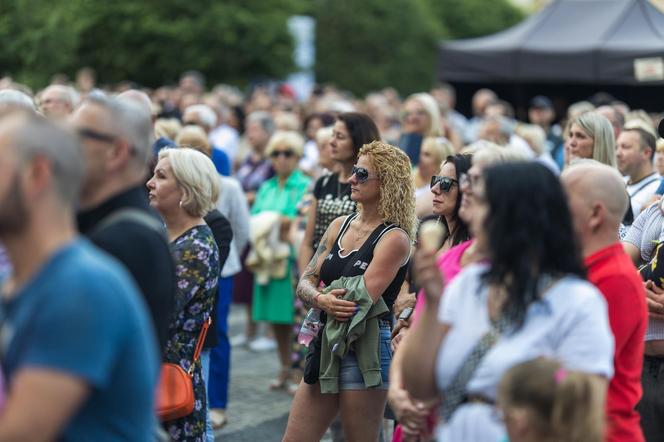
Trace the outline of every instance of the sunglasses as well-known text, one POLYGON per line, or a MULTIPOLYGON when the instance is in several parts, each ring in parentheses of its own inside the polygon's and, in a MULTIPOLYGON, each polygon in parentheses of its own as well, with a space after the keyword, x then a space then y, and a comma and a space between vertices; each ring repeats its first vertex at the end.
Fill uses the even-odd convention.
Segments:
POLYGON ((94 140, 103 142, 112 143, 116 141, 116 137, 112 135, 99 132, 92 129, 84 128, 80 128, 76 130, 80 137, 85 138, 93 139, 94 140))
POLYGON ((362 167, 353 166, 351 176, 355 175, 358 182, 360 184, 364 183, 369 180, 378 179, 378 177, 369 177, 369 173, 367 169, 362 167))
POLYGON ((294 156, 294 152, 291 150, 275 150, 271 152, 270 157, 275 159, 279 157, 279 156, 283 156, 286 158, 290 158, 294 156))
POLYGON ((440 190, 446 193, 449 192, 452 186, 459 183, 458 181, 446 176, 441 176, 435 175, 431 177, 430 188, 432 191, 436 185, 440 185, 440 190))

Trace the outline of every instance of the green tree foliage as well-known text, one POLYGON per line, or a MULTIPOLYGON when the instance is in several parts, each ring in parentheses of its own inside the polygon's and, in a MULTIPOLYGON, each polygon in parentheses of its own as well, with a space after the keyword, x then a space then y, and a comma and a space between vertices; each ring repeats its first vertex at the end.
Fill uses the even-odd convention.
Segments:
POLYGON ((317 19, 316 38, 316 76, 319 81, 329 81, 356 93, 363 93, 392 85, 404 94, 428 89, 434 81, 438 42, 444 38, 455 39, 489 34, 504 29, 517 23, 524 18, 524 13, 506 0, 344 0, 315 0, 312 15, 317 19))
POLYGON ((465 38, 476 37, 491 34, 513 26, 525 18, 525 13, 507 0, 427 0, 431 11, 449 31, 449 35, 454 38, 465 38))
POLYGON ((364 93, 373 89, 392 86, 405 93, 429 87, 433 79, 437 38, 444 32, 427 12, 424 3, 416 0, 361 0, 316 0, 313 13, 316 20, 316 77, 318 81, 335 83, 355 93, 364 93))
POLYGON ((292 70, 293 42, 287 28, 287 18, 300 9, 300 0, 266 0, 256 1, 234 0, 15 0, 0 0, 0 65, 4 71, 29 84, 41 86, 57 71, 72 74, 83 65, 95 68, 101 82, 116 82, 128 79, 150 86, 156 86, 176 80, 184 69, 199 69, 212 81, 242 84, 256 76, 281 78, 292 70))
POLYGON ((43 87, 55 73, 63 72, 71 76, 82 66, 94 67, 102 84, 131 80, 147 86, 156 86, 175 81, 185 69, 199 69, 211 81, 243 85, 254 78, 283 78, 293 70, 293 43, 287 28, 287 18, 306 12, 316 18, 316 77, 319 82, 331 82, 359 94, 391 85, 404 94, 429 88, 434 79, 438 42, 443 38, 460 38, 489 34, 512 25, 523 18, 523 13, 505 0, 175 0, 0 0, 0 75, 6 73, 34 87, 43 87))

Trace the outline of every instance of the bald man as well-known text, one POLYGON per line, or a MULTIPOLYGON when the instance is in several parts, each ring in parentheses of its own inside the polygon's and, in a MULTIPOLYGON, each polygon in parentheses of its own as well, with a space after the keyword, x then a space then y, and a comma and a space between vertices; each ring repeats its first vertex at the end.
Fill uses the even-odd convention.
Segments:
POLYGON ((623 180, 617 170, 592 160, 586 160, 573 165, 564 171, 561 178, 567 193, 575 231, 580 243, 589 280, 601 291, 607 301, 610 323, 615 341, 614 376, 609 386, 607 401, 607 414, 609 419, 608 442, 644 442, 644 437, 639 424, 640 418, 635 409, 642 395, 641 374, 643 365, 644 337, 648 321, 644 285, 637 270, 619 241, 618 231, 620 223, 628 206, 628 198, 623 180))

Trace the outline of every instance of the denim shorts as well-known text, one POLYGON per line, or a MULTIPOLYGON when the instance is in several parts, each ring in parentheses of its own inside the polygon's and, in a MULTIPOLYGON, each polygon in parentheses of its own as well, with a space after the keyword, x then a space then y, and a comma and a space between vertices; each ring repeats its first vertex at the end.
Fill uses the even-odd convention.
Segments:
POLYGON ((392 357, 391 342, 391 330, 388 322, 380 320, 380 358, 382 385, 370 388, 366 388, 354 351, 350 350, 341 362, 339 373, 339 390, 361 390, 370 389, 387 390, 389 386, 389 370, 392 357))

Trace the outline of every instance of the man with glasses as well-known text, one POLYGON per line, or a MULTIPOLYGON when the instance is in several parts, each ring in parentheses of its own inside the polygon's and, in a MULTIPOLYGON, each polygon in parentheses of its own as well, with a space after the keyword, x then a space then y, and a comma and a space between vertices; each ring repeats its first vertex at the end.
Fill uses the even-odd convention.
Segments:
POLYGON ((141 442, 151 440, 154 427, 154 391, 159 371, 158 354, 145 306, 127 272, 116 262, 76 235, 74 212, 84 171, 77 138, 41 116, 19 111, 0 120, 0 236, 14 265, 14 272, 0 287, 0 357, 8 397, 0 416, 0 441, 52 440, 131 441, 141 442))
POLYGON ((51 119, 60 120, 67 118, 71 114, 78 103, 78 93, 72 87, 61 85, 51 85, 42 91, 39 95, 39 107, 44 116, 51 119))
POLYGON ((152 134, 151 118, 145 109, 131 100, 99 97, 88 97, 72 116, 71 124, 81 138, 86 167, 85 176, 79 207, 78 223, 80 231, 87 236, 98 246, 115 257, 127 267, 144 295, 153 320, 161 349, 166 343, 175 290, 174 267, 161 219, 150 209, 144 184, 146 169, 150 154, 152 134))

